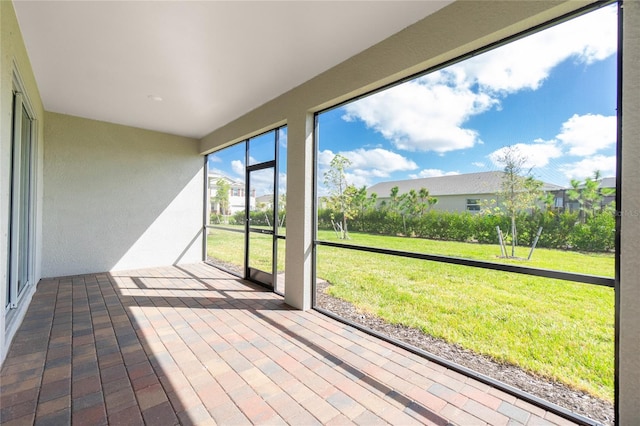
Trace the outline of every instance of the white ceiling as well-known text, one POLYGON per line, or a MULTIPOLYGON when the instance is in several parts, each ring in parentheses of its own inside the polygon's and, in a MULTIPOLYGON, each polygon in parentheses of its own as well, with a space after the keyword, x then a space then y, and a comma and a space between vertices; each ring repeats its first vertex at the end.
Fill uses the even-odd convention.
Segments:
POLYGON ((71 1, 17 1, 14 5, 36 78, 46 110, 181 135, 199 138, 441 8, 451 1, 71 1), (150 97, 162 97, 161 102, 150 97))

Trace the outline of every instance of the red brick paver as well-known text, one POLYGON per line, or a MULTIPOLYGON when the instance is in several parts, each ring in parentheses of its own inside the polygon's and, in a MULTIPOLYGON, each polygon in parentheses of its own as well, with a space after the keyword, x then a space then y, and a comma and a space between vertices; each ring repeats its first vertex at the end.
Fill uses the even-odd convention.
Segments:
POLYGON ((286 424, 362 424, 433 424, 568 424, 566 420, 331 319, 315 311, 302 312, 290 309, 280 296, 203 264, 41 280, 28 312, 12 344, 0 376, 0 423, 5 424, 125 424, 129 425, 286 424))

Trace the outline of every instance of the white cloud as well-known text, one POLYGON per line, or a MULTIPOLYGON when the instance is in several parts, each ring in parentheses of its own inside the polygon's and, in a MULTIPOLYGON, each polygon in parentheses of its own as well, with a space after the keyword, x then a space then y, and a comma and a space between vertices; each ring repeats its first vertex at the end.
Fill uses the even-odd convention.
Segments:
POLYGON ((324 166, 328 167, 330 164, 333 158, 336 154, 334 153, 330 150, 322 150, 324 151, 319 151, 317 157, 317 162, 319 166, 324 166))
POLYGON ((285 173, 279 173, 279 181, 278 179, 279 187, 279 192, 281 195, 286 194, 287 184, 287 174, 285 173))
POLYGON ((250 176, 250 185, 252 190, 255 190, 256 196, 271 195, 274 193, 274 178, 273 169, 263 169, 256 171, 252 172, 250 176))
MULTIPOLYGON (((347 158, 352 163, 345 172, 345 176, 348 183, 360 187, 364 185, 367 186, 371 183, 372 178, 388 178, 393 172, 415 170, 419 166, 413 161, 403 156, 391 151, 379 148, 369 149, 360 148, 355 150, 339 152, 339 154, 347 158)), ((321 178, 327 170, 329 170, 330 164, 336 154, 329 150, 325 150, 318 153, 318 174, 321 178)))
POLYGON ((379 148, 370 149, 370 150, 360 148, 353 151, 342 152, 341 154, 348 158, 352 163, 350 167, 354 169, 372 169, 376 170, 384 176, 388 176, 391 172, 400 171, 414 170, 419 167, 416 163, 394 152, 379 148))
POLYGON ((287 128, 283 128, 280 130, 279 137, 279 143, 281 147, 285 149, 287 148, 288 138, 288 133, 287 128))
POLYGON ((617 46, 616 5, 593 12, 464 61, 447 68, 359 100, 344 107, 345 113, 342 118, 348 121, 360 120, 392 142, 396 148, 411 151, 432 151, 441 153, 470 148, 482 142, 475 130, 463 127, 468 119, 500 105, 500 100, 509 94, 525 89, 536 90, 549 75, 552 69, 565 60, 573 58, 577 63, 588 64, 604 59, 615 53, 617 46))
POLYGON ((245 176, 245 168, 243 162, 239 160, 233 160, 231 163, 232 168, 233 172, 241 176, 245 176))
POLYGON ((358 173, 346 173, 345 176, 348 183, 353 185, 358 188, 360 188, 363 186, 370 186, 371 180, 372 175, 362 171, 358 173))
POLYGON ((595 155, 591 157, 585 158, 579 161, 571 163, 566 163, 559 166, 559 170, 569 179, 574 179, 583 180, 593 175, 596 170, 599 170, 604 177, 616 175, 616 156, 595 155))
POLYGON ((486 166, 486 164, 482 162, 472 162, 472 166, 473 165, 479 168, 485 168, 486 166))
POLYGON ((210 174, 216 174, 224 176, 228 175, 226 173, 226 172, 221 169, 215 168, 210 168, 209 171, 210 174))
POLYGON ((223 160, 219 157, 213 154, 208 156, 208 160, 212 163, 222 162, 223 160))
POLYGON ((453 67, 455 72, 475 81, 485 90, 511 93, 524 89, 537 89, 548 76, 552 68, 571 57, 578 63, 589 64, 606 58, 615 53, 617 48, 616 9, 615 5, 585 15, 550 28, 457 64, 453 67))
POLYGON ((441 153, 473 147, 479 141, 477 132, 471 129, 462 128, 463 123, 472 116, 488 110, 497 102, 485 94, 475 93, 468 87, 447 85, 451 73, 438 73, 442 78, 427 77, 408 82, 362 99, 345 106, 344 120, 351 121, 360 119, 368 126, 381 134, 399 149, 411 151, 433 151, 441 153))
POLYGON ((580 116, 576 114, 562 125, 561 133, 556 136, 569 150, 569 155, 584 156, 592 155, 600 150, 607 148, 615 144, 616 140, 616 117, 589 114, 580 116))
POLYGON ((450 171, 446 172, 442 170, 438 169, 424 169, 417 174, 411 174, 408 176, 412 179, 435 177, 455 175, 461 174, 457 171, 450 171))
POLYGON ((503 147, 489 154, 488 157, 494 166, 501 169, 505 166, 499 159, 503 156, 506 150, 511 148, 518 151, 518 155, 525 159, 523 166, 525 169, 538 168, 542 168, 549 164, 550 160, 561 157, 563 155, 562 151, 557 145, 555 141, 545 141, 537 138, 532 144, 520 143, 507 147, 503 147))

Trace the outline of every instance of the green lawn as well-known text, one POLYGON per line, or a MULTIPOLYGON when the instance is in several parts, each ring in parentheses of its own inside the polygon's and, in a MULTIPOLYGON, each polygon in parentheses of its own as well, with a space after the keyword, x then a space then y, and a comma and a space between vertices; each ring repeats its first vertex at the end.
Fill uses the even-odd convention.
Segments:
MULTIPOLYGON (((614 321, 614 291, 609 288, 489 270, 319 246, 317 257, 317 276, 331 283, 330 293, 388 321, 421 329, 425 332, 504 362, 515 364, 536 374, 555 379, 608 400, 613 401, 614 321)), ((614 270, 614 257, 610 254, 590 254, 542 249, 536 250, 531 261, 497 259, 499 246, 353 234, 347 243, 516 264, 612 277, 614 270)), ((209 237, 211 254, 228 262, 242 257, 237 255, 242 235, 217 231, 209 237)), ((319 232, 319 240, 338 241, 333 232, 319 232)), ((518 256, 526 257, 529 249, 521 247, 518 256)), ((255 250, 268 250, 267 244, 261 249, 256 244, 255 250)))

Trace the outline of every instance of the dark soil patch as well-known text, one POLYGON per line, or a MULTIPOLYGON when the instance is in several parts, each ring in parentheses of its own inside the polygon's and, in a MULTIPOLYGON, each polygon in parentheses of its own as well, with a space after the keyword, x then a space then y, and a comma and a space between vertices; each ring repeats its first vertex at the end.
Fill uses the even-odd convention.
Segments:
POLYGON ((350 303, 331 296, 325 292, 329 285, 325 280, 317 282, 316 305, 341 317, 362 325, 370 329, 404 342, 455 363, 463 366, 517 388, 569 410, 573 412, 608 425, 614 425, 614 409, 611 403, 595 397, 582 391, 573 389, 564 384, 541 377, 528 372, 516 366, 499 362, 487 356, 477 354, 471 351, 425 334, 420 330, 400 325, 391 324, 373 315, 360 311, 350 303))

